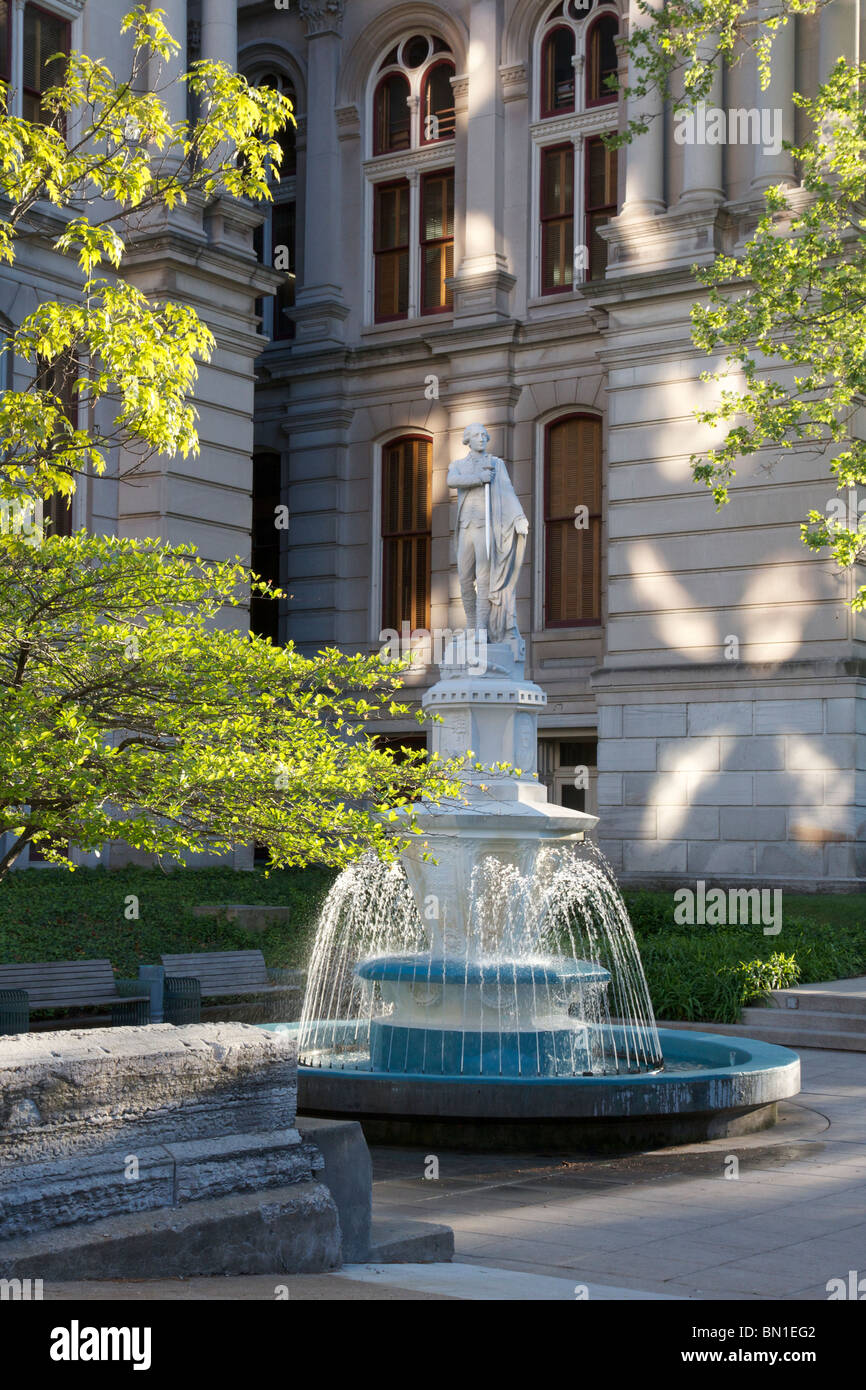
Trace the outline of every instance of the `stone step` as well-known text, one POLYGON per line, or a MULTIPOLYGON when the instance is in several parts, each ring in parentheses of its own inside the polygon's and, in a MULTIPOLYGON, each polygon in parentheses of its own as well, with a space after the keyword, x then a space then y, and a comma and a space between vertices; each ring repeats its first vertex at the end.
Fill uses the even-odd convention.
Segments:
MULTIPOLYGON (((759 1022, 741 1023, 735 1025, 710 1022, 658 1021, 659 1028, 695 1031, 732 1037, 749 1038, 795 1049, 802 1048, 811 1048, 844 1051, 866 1051, 866 1034, 847 1033, 827 1028, 798 1027, 793 1021, 789 1027, 768 1026, 763 1020, 759 1022)), ((760 1010, 764 1018, 772 1011, 760 1010)), ((819 1015, 823 1024, 827 1018, 819 1015)))
POLYGON ((419 1221, 374 1221, 372 1225, 370 1250, 366 1264, 400 1263, 411 1264, 434 1263, 452 1260, 454 1252, 454 1234, 451 1228, 443 1225, 419 1221))
POLYGON ((77 1224, 87 1224, 110 1216, 184 1205, 189 1202, 246 1191, 262 1191, 308 1180, 323 1167, 321 1156, 311 1143, 303 1142, 297 1129, 148 1146, 126 1145, 95 1154, 76 1154, 72 1162, 67 1158, 0 1165, 0 1227, 4 1240, 77 1224))
POLYGON ((799 1033, 832 1031, 860 1035, 866 1040, 866 1015, 843 1012, 825 1012, 802 1009, 795 1010, 758 1007, 744 1008, 741 1015, 741 1023, 772 1029, 799 1033))
POLYGON ((247 1192, 191 1202, 183 1206, 114 1215, 88 1225, 69 1226, 21 1238, 0 1240, 0 1278, 35 1278, 47 1281, 168 1277, 172 1276, 269 1274, 279 1286, 281 1270, 294 1273, 321 1272, 338 1268, 341 1262, 339 1221, 334 1201, 323 1184, 307 1181, 262 1192, 247 1192))
POLYGON ((859 1015, 866 1027, 866 994, 814 989, 792 989, 772 991, 770 1008, 789 1010, 793 1013, 804 1011, 815 1013, 859 1015))

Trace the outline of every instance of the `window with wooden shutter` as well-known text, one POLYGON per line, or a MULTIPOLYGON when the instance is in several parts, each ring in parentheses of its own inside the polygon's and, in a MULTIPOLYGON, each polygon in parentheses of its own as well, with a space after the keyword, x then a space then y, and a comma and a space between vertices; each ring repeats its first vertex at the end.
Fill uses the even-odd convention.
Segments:
POLYGON ((450 83, 455 71, 453 62, 443 60, 430 68, 424 77, 421 100, 421 127, 420 136, 422 144, 454 138, 455 130, 455 112, 453 90, 450 83))
MULTIPOLYGON (((76 355, 67 351, 49 363, 42 359, 37 359, 36 385, 39 390, 50 394, 63 415, 73 428, 77 428, 78 418, 78 396, 75 388, 79 373, 79 364, 76 355)), ((45 503, 44 516, 46 534, 69 536, 72 532, 72 498, 58 492, 53 494, 45 503)), ((63 443, 62 425, 56 436, 59 445, 63 443)))
POLYGON ((574 147, 570 144, 543 149, 541 157, 541 233, 542 293, 547 294, 571 290, 573 282, 574 188, 574 147))
POLYGON ((42 95, 48 87, 59 85, 63 78, 64 64, 61 60, 49 61, 59 53, 69 54, 70 23, 65 19, 28 3, 24 9, 23 32, 22 114, 26 120, 36 123, 47 123, 51 116, 43 110, 42 95))
POLYGON ((431 496, 432 445, 428 439, 417 436, 405 436, 386 445, 383 451, 382 480, 382 536, 383 588, 382 626, 399 632, 404 621, 413 629, 430 629, 431 496))
POLYGON ((601 423, 598 418, 574 413, 551 423, 545 431, 545 627, 591 625, 601 622, 601 423))
POLYGON ((601 137, 594 137, 587 140, 585 146, 585 243, 589 251, 587 275, 589 279, 601 278, 606 271, 608 249, 606 241, 599 235, 599 229, 617 215, 617 149, 608 149, 601 137))
POLYGON ((421 312, 425 314, 449 311, 452 307, 452 293, 445 281, 453 275, 454 233, 454 176, 453 169, 426 174, 421 181, 421 312))
POLYGON ((618 60, 615 41, 618 33, 618 19, 613 15, 607 14, 599 17, 589 32, 587 40, 587 77, 586 102, 587 106, 617 101, 617 90, 608 86, 608 79, 617 74, 618 60))
POLYGON ((409 149, 410 142, 409 82, 402 74, 392 73, 382 78, 376 91, 374 102, 374 155, 409 149))
POLYGON ((541 57, 541 118, 573 111, 575 104, 575 72, 573 62, 575 51, 575 37, 572 29, 560 26, 549 32, 544 38, 541 57))
POLYGON ((377 322, 406 317, 409 303, 409 184, 406 179, 385 185, 377 185, 375 189, 374 233, 375 281, 375 317, 377 322))

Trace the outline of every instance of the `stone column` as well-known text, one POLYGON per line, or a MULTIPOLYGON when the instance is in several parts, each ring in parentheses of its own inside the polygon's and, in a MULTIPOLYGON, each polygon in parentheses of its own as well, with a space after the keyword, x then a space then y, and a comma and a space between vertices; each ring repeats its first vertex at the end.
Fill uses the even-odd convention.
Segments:
POLYGON ((858 7, 855 0, 831 0, 830 4, 819 11, 819 81, 824 82, 839 58, 844 57, 850 62, 856 62, 857 46, 856 23, 858 7))
POLYGON ((468 110, 466 153, 466 214, 464 255, 455 276, 455 315, 463 317, 503 317, 508 315, 508 293, 516 281, 508 271, 503 248, 502 217, 504 174, 504 121, 499 89, 498 61, 501 33, 500 0, 472 0, 470 15, 470 41, 468 67, 468 110))
POLYGON ((11 93, 9 109, 11 115, 21 118, 23 108, 23 33, 25 0, 12 0, 12 10, 9 40, 11 45, 10 62, 10 81, 11 93))
POLYGON ((180 45, 180 51, 167 61, 156 57, 150 60, 149 83, 151 90, 157 90, 173 124, 187 121, 187 85, 177 80, 188 68, 187 43, 187 0, 162 0, 159 5, 154 4, 152 8, 162 8, 165 12, 163 19, 170 34, 180 45))
MULTIPOLYGON (((623 149, 620 158, 625 157, 625 196, 620 216, 624 218, 652 216, 664 212, 664 148, 665 126, 662 94, 656 88, 642 97, 631 95, 626 100, 626 123, 642 118, 648 121, 647 133, 635 136, 623 149)), ((628 34, 632 36, 640 23, 641 13, 635 0, 630 1, 628 34)), ((654 8, 658 7, 659 0, 654 0, 654 8)))
POLYGON ((340 152, 336 117, 338 72, 340 64, 343 0, 299 0, 300 13, 307 31, 307 167, 314 171, 315 187, 305 205, 304 282, 298 294, 294 314, 298 342, 322 348, 341 344, 343 336, 343 323, 348 314, 341 287, 341 203, 340 152))
MULTIPOLYGON (((754 192, 761 193, 767 188, 779 184, 791 186, 796 183, 794 162, 789 152, 784 150, 774 153, 766 148, 766 134, 790 141, 794 140, 795 126, 795 110, 793 100, 795 81, 796 43, 796 19, 792 17, 787 24, 776 29, 773 36, 770 60, 771 74, 769 86, 762 91, 757 74, 755 81, 755 105, 761 120, 761 140, 754 145, 754 173, 751 186, 754 192)), ((774 13, 777 7, 774 0, 762 0, 760 11, 774 13)))
POLYGON ((224 62, 234 70, 237 63, 237 9, 236 0, 202 0, 201 59, 224 62))
MULTIPOLYGON (((726 136, 725 117, 722 113, 723 85, 720 61, 717 57, 713 65, 713 78, 711 88, 704 101, 695 108, 693 121, 686 123, 685 128, 688 137, 683 145, 683 173, 682 188, 678 206, 705 206, 721 203, 724 197, 722 162, 723 146, 726 136)), ((699 47, 698 52, 702 60, 710 59, 717 51, 716 41, 709 37, 699 47)))

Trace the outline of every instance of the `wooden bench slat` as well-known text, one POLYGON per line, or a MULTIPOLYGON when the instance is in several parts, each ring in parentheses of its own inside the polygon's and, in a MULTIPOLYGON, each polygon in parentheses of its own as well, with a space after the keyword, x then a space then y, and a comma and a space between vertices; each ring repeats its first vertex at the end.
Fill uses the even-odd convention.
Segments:
POLYGON ((290 991, 298 986, 271 983, 269 979, 263 955, 259 949, 233 952, 215 952, 176 954, 162 954, 161 960, 168 976, 194 976, 200 981, 202 997, 255 995, 290 991))
POLYGON ((150 998, 146 992, 136 996, 119 996, 110 961, 106 958, 97 960, 12 964, 0 965, 0 988, 19 988, 27 991, 30 1009, 65 1008, 76 1006, 113 1004, 123 999, 133 1002, 150 998))

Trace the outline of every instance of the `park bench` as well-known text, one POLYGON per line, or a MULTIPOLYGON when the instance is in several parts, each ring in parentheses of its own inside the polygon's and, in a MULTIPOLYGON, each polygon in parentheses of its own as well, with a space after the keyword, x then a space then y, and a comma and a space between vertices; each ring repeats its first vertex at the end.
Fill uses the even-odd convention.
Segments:
POLYGON ((96 960, 16 964, 0 964, 0 1035, 29 1032, 31 1010, 103 1006, 110 1010, 112 1025, 146 1025, 150 1017, 150 996, 142 992, 142 981, 116 979, 109 959, 96 960))
POLYGON ((162 954, 161 960, 166 976, 165 1009, 166 1022, 196 1022, 201 999, 246 997, 259 999, 298 996, 302 987, 303 973, 295 970, 269 969, 260 950, 246 950, 183 954, 162 954))

